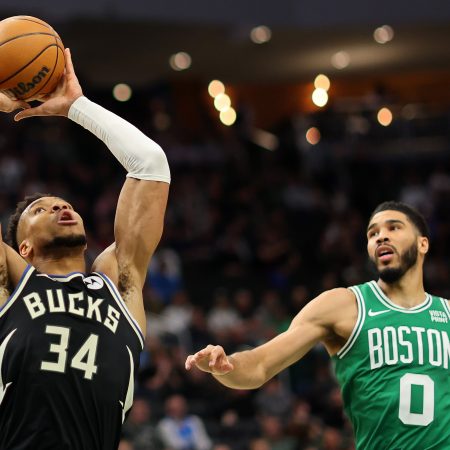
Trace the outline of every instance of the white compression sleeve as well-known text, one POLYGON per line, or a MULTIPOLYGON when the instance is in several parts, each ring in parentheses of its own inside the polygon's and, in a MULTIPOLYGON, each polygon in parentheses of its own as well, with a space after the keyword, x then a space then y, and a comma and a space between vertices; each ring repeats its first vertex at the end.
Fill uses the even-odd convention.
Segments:
POLYGON ((127 171, 127 177, 138 178, 136 179, 159 181, 170 183, 170 171, 166 156, 161 147, 124 119, 82 96, 77 99, 70 107, 68 117, 91 132, 106 144, 109 149, 127 171))

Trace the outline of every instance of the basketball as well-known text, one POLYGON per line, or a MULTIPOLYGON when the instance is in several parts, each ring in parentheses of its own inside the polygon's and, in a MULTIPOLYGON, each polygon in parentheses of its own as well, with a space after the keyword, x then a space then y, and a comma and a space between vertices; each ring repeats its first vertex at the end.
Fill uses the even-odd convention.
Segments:
POLYGON ((37 18, 29 16, 15 16, 0 21, 0 90, 8 96, 27 101, 35 100, 52 92, 56 87, 64 71, 65 63, 63 43, 54 29, 47 23, 37 18))

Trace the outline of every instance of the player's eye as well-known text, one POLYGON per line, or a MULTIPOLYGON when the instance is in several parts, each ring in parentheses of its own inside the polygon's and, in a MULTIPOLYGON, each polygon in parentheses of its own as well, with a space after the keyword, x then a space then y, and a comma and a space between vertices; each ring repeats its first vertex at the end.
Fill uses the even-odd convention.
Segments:
POLYGON ((37 207, 34 211, 34 214, 39 214, 41 212, 45 211, 45 208, 41 207, 37 207))

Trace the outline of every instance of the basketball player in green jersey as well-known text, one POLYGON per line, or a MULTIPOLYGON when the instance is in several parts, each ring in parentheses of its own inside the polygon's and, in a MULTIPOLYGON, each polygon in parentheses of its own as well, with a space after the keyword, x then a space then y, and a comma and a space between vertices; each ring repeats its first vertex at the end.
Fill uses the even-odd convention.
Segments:
POLYGON ((450 449, 450 309, 446 300, 426 294, 423 284, 423 264, 429 245, 427 224, 419 213, 405 204, 397 202, 384 202, 373 211, 367 230, 367 251, 378 272, 378 280, 349 288, 338 288, 324 292, 305 306, 293 320, 288 330, 261 346, 228 356, 222 347, 210 345, 186 359, 186 370, 195 366, 212 374, 219 382, 231 388, 246 389, 257 388, 281 371, 301 358, 318 342, 322 342, 332 358, 342 391, 345 410, 353 425, 357 450, 411 450, 450 449))

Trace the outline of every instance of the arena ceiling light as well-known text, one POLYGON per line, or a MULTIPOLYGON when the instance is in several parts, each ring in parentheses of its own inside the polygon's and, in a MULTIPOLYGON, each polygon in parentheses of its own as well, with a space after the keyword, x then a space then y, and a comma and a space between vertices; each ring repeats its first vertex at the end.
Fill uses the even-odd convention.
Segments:
POLYGON ((222 93, 217 95, 214 100, 214 105, 217 110, 221 112, 223 112, 227 110, 231 107, 231 101, 230 97, 226 94, 222 93))
POLYGON ((343 51, 339 51, 332 55, 331 59, 331 63, 336 69, 341 70, 347 67, 350 63, 350 56, 348 52, 341 50, 343 51))
POLYGON ((236 111, 231 107, 225 111, 221 111, 220 114, 220 119, 223 124, 227 126, 230 126, 234 124, 236 120, 237 116, 236 111))
POLYGON ((188 53, 184 52, 179 52, 177 53, 172 55, 169 60, 169 63, 172 69, 176 71, 182 71, 188 69, 191 65, 192 61, 191 57, 188 53))
POLYGON ((374 39, 377 43, 382 44, 384 44, 392 40, 394 36, 394 31, 392 27, 388 25, 383 25, 383 26, 376 28, 373 34, 374 39))
POLYGON ((225 87, 223 83, 219 80, 213 80, 209 83, 208 88, 208 92, 210 96, 214 98, 218 96, 220 94, 224 94, 225 92, 225 87))
POLYGON ((393 115, 389 108, 385 107, 383 107, 378 111, 377 115, 377 119, 379 123, 383 126, 388 126, 392 123, 393 117, 393 115))
POLYGON ((115 85, 112 92, 113 93, 113 97, 118 101, 123 102, 129 101, 132 95, 132 90, 130 86, 128 84, 124 83, 120 83, 116 85, 115 85))
POLYGON ((267 42, 271 40, 272 34, 272 32, 270 28, 266 26, 257 26, 252 29, 250 33, 250 39, 256 44, 262 44, 267 42))
POLYGON ((310 127, 307 131, 305 135, 306 141, 311 145, 315 145, 319 143, 321 138, 321 135, 319 130, 315 127, 310 127))
POLYGON ((319 107, 322 107, 326 105, 328 101, 328 94, 326 90, 322 88, 317 88, 313 91, 312 96, 312 100, 315 105, 319 107))
POLYGON ((314 85, 316 89, 323 89, 326 91, 330 90, 329 89, 331 84, 330 80, 327 76, 323 74, 318 74, 320 75, 317 75, 314 81, 314 85))

